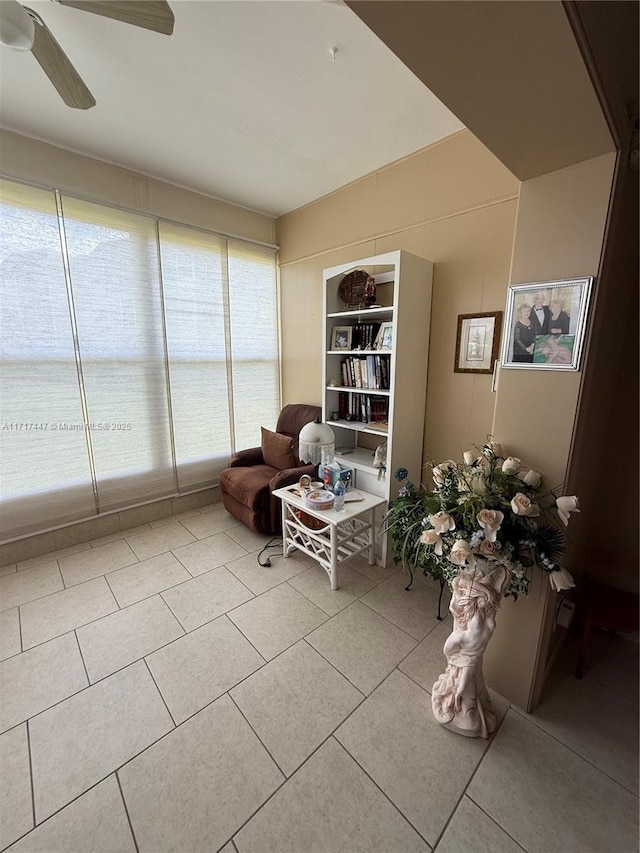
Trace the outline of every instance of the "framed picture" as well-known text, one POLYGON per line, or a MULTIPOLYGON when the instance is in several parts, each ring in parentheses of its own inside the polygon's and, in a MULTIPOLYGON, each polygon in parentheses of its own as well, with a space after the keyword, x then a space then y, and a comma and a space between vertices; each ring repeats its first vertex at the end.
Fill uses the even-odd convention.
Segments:
POLYGON ((491 374, 498 355, 499 343, 502 320, 502 312, 484 312, 482 313, 459 315, 457 328, 454 371, 460 373, 476 373, 491 374))
POLYGON ((391 350, 393 345, 393 322, 385 322, 381 324, 373 347, 377 350, 391 350))
POLYGON ((352 326, 334 326, 332 331, 331 348, 333 350, 351 350, 352 338, 352 326))
POLYGON ((588 307, 594 277, 514 285, 509 287, 506 311, 506 320, 502 351, 502 367, 508 368, 577 371, 579 367, 583 347, 588 307))

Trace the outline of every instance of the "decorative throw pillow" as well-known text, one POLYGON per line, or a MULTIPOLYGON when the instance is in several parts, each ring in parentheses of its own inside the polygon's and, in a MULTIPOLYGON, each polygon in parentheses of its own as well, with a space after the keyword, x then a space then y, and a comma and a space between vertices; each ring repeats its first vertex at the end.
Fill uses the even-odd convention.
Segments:
POLYGON ((265 464, 280 470, 296 467, 296 461, 294 453, 294 439, 288 436, 272 432, 262 427, 262 452, 265 464))

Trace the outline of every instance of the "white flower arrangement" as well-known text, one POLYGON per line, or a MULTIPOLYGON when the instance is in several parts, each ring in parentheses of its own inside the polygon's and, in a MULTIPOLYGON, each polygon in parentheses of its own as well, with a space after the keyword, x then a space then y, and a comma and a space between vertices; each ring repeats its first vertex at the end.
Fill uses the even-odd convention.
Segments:
POLYGON ((565 534, 557 519, 566 527, 572 512, 579 512, 577 495, 555 497, 551 491, 539 492, 543 477, 540 472, 523 466, 520 458, 504 455, 501 445, 490 440, 476 451, 465 450, 461 464, 450 460, 431 466, 434 488, 430 491, 407 480, 408 472, 402 467, 394 475, 403 484, 398 497, 391 503, 383 526, 393 539, 395 562, 422 569, 424 573, 450 584, 460 572, 475 568, 489 570, 498 564, 508 568, 510 581, 505 593, 514 597, 528 593, 531 581, 530 570, 535 566, 548 574, 552 589, 560 591, 574 586, 572 577, 558 562, 564 548, 565 534))

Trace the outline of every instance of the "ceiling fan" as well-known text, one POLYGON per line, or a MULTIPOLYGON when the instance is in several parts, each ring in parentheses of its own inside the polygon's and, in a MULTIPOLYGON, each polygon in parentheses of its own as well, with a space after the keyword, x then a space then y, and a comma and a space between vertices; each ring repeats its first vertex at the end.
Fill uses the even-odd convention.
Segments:
MULTIPOLYGON (((0 44, 19 50, 30 50, 64 101, 68 106, 80 109, 89 109, 96 104, 95 99, 75 68, 41 17, 31 9, 14 0, 0 0, 0 44)), ((160 33, 169 35, 173 32, 174 16, 166 0, 52 0, 62 5, 97 14, 160 33)))

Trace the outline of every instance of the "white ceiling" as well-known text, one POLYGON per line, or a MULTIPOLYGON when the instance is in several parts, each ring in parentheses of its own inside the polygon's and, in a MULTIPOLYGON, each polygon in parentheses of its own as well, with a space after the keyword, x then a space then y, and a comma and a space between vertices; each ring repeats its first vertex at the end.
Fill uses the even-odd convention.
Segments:
POLYGON ((345 4, 316 0, 169 0, 176 18, 174 35, 167 37, 44 0, 29 0, 26 4, 41 15, 95 96, 98 105, 85 112, 65 106, 31 54, 0 48, 0 124, 9 129, 272 215, 283 214, 460 129, 462 125, 345 4))

